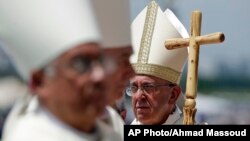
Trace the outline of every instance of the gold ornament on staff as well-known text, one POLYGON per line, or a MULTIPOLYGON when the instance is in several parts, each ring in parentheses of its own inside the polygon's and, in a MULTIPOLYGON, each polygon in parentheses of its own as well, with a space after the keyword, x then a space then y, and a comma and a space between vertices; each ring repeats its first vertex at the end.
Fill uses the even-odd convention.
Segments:
POLYGON ((166 40, 165 45, 166 49, 175 49, 189 46, 188 67, 186 86, 186 98, 183 110, 184 112, 184 117, 183 124, 190 125, 191 125, 195 124, 195 115, 197 110, 196 108, 196 104, 197 88, 198 80, 197 78, 199 58, 199 51, 200 45, 205 44, 220 43, 224 41, 225 37, 223 33, 219 32, 206 35, 202 36, 200 36, 201 29, 201 25, 202 13, 199 11, 194 11, 192 12, 191 21, 191 36, 190 38, 174 39, 170 39, 166 40))

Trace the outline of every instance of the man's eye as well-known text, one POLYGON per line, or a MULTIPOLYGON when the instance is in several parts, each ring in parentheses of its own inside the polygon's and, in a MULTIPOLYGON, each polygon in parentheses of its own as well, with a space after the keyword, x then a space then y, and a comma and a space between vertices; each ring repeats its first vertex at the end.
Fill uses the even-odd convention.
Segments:
POLYGON ((89 59, 83 58, 77 58, 73 60, 71 64, 72 64, 73 69, 74 69, 78 72, 85 72, 89 69, 91 62, 89 59))
POLYGON ((146 90, 149 90, 154 89, 154 86, 152 85, 146 85, 142 87, 146 90))
POLYGON ((131 90, 136 91, 137 91, 138 87, 136 86, 131 86, 131 90))

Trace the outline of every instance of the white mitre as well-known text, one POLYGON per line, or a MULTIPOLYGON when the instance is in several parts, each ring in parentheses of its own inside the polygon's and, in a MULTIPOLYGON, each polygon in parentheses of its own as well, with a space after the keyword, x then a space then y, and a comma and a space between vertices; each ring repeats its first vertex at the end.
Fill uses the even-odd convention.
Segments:
POLYGON ((135 70, 136 74, 143 74, 150 75, 167 80, 175 84, 179 84, 184 65, 187 59, 188 55, 188 48, 183 48, 172 50, 167 50, 164 45, 165 40, 171 38, 180 38, 184 37, 185 33, 188 36, 186 29, 182 26, 176 26, 178 25, 182 25, 180 21, 175 17, 173 13, 167 11, 164 14, 155 1, 151 1, 147 7, 142 10, 132 23, 131 27, 132 33, 132 44, 134 49, 134 53, 131 58, 131 62, 135 70))
POLYGON ((73 47, 77 45, 89 42, 99 42, 101 37, 99 31, 92 7, 90 0, 0 0, 0 39, 6 47, 6 49, 12 57, 22 77, 27 81, 28 81, 32 70, 44 67, 46 65, 61 54, 73 47))

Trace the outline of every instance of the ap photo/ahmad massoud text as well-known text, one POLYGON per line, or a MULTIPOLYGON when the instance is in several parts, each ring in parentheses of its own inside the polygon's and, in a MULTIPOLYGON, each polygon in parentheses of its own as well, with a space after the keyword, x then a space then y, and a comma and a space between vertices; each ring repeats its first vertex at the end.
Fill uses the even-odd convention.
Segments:
POLYGON ((125 140, 135 138, 161 137, 168 137, 189 136, 194 136, 215 137, 219 136, 232 137, 240 137, 249 136, 249 132, 250 126, 248 125, 125 125, 125 140))

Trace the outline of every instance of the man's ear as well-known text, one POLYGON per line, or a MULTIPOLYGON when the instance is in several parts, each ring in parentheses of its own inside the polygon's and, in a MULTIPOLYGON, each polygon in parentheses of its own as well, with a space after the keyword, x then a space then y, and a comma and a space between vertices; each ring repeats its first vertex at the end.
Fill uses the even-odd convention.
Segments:
POLYGON ((32 92, 36 92, 37 90, 43 86, 44 80, 43 82, 44 78, 44 72, 41 70, 36 70, 32 72, 31 75, 30 85, 30 89, 32 92))
POLYGON ((177 86, 177 85, 173 87, 172 90, 171 96, 170 99, 171 104, 172 103, 176 103, 177 100, 181 92, 181 90, 180 86, 177 86))

